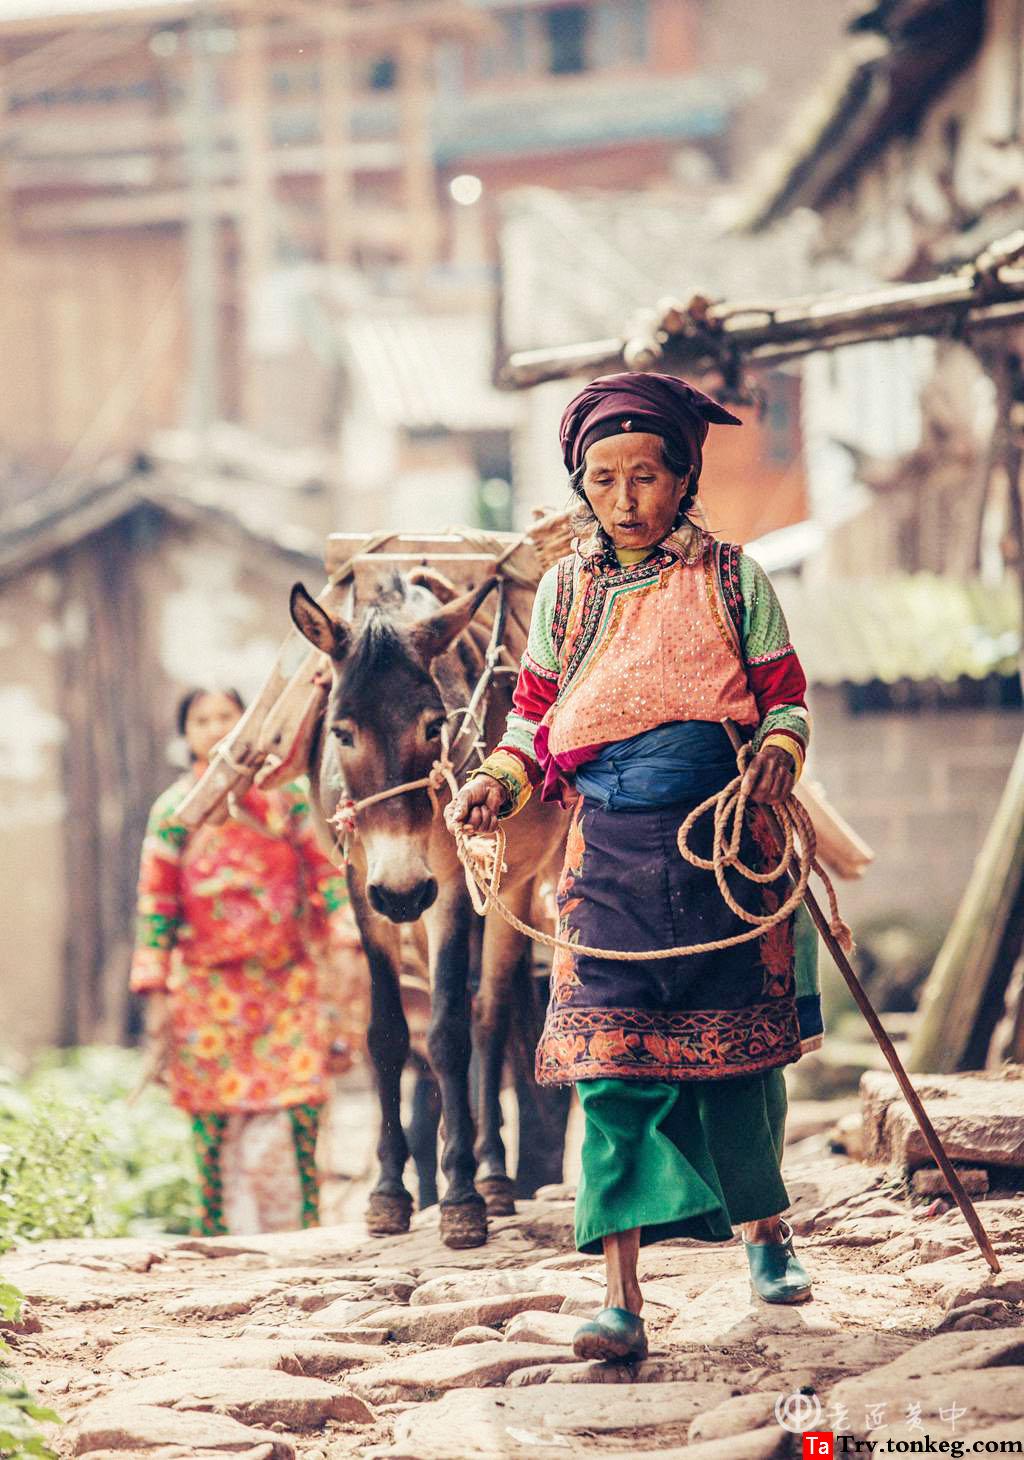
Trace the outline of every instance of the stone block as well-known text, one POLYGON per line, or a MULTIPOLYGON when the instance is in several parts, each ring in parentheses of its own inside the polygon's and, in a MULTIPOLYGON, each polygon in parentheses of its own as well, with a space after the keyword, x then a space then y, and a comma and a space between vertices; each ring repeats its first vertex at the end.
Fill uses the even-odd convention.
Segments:
MULTIPOLYGON (((517 1369, 557 1361, 558 1351, 547 1345, 506 1343, 495 1337, 495 1341, 425 1351, 357 1372, 346 1378, 347 1386, 374 1405, 431 1399, 456 1388, 477 1388, 500 1385, 517 1369)), ((573 1356, 567 1353, 566 1362, 573 1356)))
POLYGON ((688 1431, 702 1403, 694 1385, 625 1385, 611 1389, 603 1385, 588 1384, 541 1390, 453 1391, 435 1404, 418 1407, 397 1418, 394 1440, 385 1452, 389 1460, 535 1460, 538 1455, 558 1456, 560 1460, 661 1460, 780 1460, 788 1454, 792 1436, 778 1425, 718 1441, 688 1445, 688 1431))
POLYGON ((73 1454, 79 1456, 98 1451, 128 1452, 138 1456, 153 1451, 174 1455, 221 1453, 242 1460, 295 1460, 295 1450, 291 1443, 278 1433, 247 1427, 225 1415, 189 1411, 179 1412, 156 1406, 132 1406, 110 1398, 97 1402, 81 1414, 67 1436, 73 1454))
POLYGON ((130 1375, 166 1369, 212 1370, 225 1369, 268 1369, 323 1378, 330 1377, 362 1365, 379 1363, 381 1356, 378 1349, 353 1344, 320 1342, 311 1339, 239 1338, 206 1338, 186 1335, 180 1338, 142 1337, 111 1347, 104 1356, 108 1368, 130 1375))
MULTIPOLYGON (((960 1075, 926 1075, 914 1077, 914 1085, 950 1158, 976 1166, 1024 1167, 1024 1069, 1017 1071, 980 1072, 960 1075)), ((892 1074, 868 1071, 861 1079, 864 1160, 910 1170, 933 1163, 930 1151, 892 1074)))
POLYGON ((225 1414, 242 1424, 269 1427, 279 1424, 292 1431, 319 1428, 328 1421, 365 1424, 372 1423, 375 1415, 362 1399, 318 1378, 298 1376, 274 1370, 242 1369, 223 1369, 208 1371, 175 1370, 154 1375, 120 1386, 117 1396, 119 1402, 134 1406, 159 1406, 181 1411, 195 1411, 225 1414))
MULTIPOLYGON (((950 1188, 940 1168, 924 1166, 913 1172, 911 1186, 913 1193, 918 1196, 932 1198, 936 1196, 949 1194, 950 1188)), ((989 1189, 989 1180, 987 1171, 983 1168, 964 1167, 956 1167, 958 1176, 965 1191, 972 1197, 986 1195, 989 1189)))
POLYGON ((439 1274, 419 1284, 409 1297, 409 1304, 413 1307, 442 1303, 452 1303, 532 1291, 559 1292, 563 1299, 579 1280, 575 1275, 556 1272, 508 1268, 500 1269, 485 1268, 475 1271, 465 1271, 439 1274))
POLYGON ((393 1341, 427 1344, 447 1344, 458 1331, 470 1326, 482 1326, 494 1329, 513 1316, 528 1309, 553 1311, 559 1308, 563 1300, 558 1292, 540 1292, 534 1291, 506 1293, 500 1296, 455 1302, 389 1307, 373 1313, 370 1320, 375 1328, 384 1330, 393 1341))
MULTIPOLYGON (((939 1411, 955 1405, 965 1411, 959 1433, 1024 1416, 1024 1368, 1002 1367, 973 1370, 967 1367, 931 1369, 921 1364, 900 1368, 894 1365, 841 1382, 829 1391, 826 1401, 833 1416, 838 1405, 846 1416, 835 1424, 836 1429, 863 1439, 880 1426, 906 1421, 910 1406, 920 1403, 925 1432, 949 1433, 941 1428, 939 1411)), ((951 1333, 917 1346, 920 1350, 947 1340, 965 1345, 969 1340, 989 1338, 994 1335, 951 1333)))
POLYGON ((579 1326, 579 1319, 571 1314, 529 1310, 521 1312, 511 1319, 506 1328, 504 1338, 508 1341, 548 1344, 571 1348, 575 1333, 579 1326))

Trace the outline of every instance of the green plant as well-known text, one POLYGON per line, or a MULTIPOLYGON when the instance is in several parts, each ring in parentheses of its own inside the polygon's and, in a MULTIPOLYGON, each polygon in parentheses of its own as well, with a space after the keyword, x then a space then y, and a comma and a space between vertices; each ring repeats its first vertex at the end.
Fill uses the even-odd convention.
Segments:
POLYGON ((158 1087, 147 1086, 133 1102, 128 1099, 138 1082, 142 1066, 139 1054, 114 1048, 92 1047, 46 1055, 22 1081, 0 1071, 0 1249, 13 1243, 54 1238, 131 1235, 151 1230, 187 1232, 191 1213, 193 1171, 187 1123, 158 1087))
MULTIPOLYGON (((62 1423, 60 1417, 52 1410, 38 1403, 15 1375, 10 1372, 2 1362, 10 1351, 9 1345, 0 1336, 0 1456, 14 1460, 30 1456, 39 1457, 43 1460, 57 1460, 37 1427, 38 1423, 62 1423)), ((0 1278, 0 1317, 7 1322, 18 1321, 24 1296, 9 1282, 0 1278)))

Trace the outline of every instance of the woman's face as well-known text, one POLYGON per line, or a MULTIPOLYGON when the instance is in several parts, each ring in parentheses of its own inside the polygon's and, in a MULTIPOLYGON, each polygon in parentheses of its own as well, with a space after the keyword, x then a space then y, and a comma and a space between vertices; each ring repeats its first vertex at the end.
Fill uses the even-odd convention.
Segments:
POLYGON ((687 489, 688 477, 679 477, 663 464, 662 438, 650 433, 626 433, 605 438, 594 443, 587 450, 582 485, 584 493, 600 524, 616 548, 639 549, 654 547, 672 530, 681 501, 687 489))
POLYGON ((213 748, 231 729, 237 722, 241 714, 239 707, 229 695, 221 693, 208 693, 197 696, 190 707, 185 723, 185 737, 190 752, 196 761, 206 762, 213 748))

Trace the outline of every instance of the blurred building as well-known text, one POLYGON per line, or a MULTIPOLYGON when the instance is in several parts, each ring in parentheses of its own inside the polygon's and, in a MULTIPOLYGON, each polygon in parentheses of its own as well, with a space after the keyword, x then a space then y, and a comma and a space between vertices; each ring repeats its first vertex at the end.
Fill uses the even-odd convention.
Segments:
MULTIPOLYGON (((805 231, 790 228, 759 242, 725 232, 722 217, 724 197, 721 187, 708 182, 689 191, 694 207, 681 211, 678 187, 650 188, 641 193, 591 189, 569 193, 533 188, 510 193, 503 202, 497 318, 502 362, 512 353, 616 336, 629 316, 646 310, 657 298, 702 292, 712 299, 800 294, 807 279, 805 231)), ((756 398, 737 405, 744 429, 716 432, 701 478, 701 503, 709 528, 722 538, 742 543, 800 522, 808 516, 801 433, 801 375, 799 367, 759 373, 756 398)), ((518 504, 522 521, 531 502, 563 506, 567 496, 558 429, 561 413, 575 383, 559 379, 523 393, 520 421, 514 433, 515 479, 520 485, 518 504)))
MULTIPOLYGON (((1019 378, 1024 334, 1019 327, 980 332, 971 341, 908 339, 866 344, 809 357, 804 368, 804 423, 812 514, 822 530, 821 545, 803 567, 805 589, 793 588, 794 633, 834 644, 831 666, 819 651, 814 702, 817 754, 836 800, 880 852, 876 868, 848 900, 854 914, 906 915, 938 940, 948 927, 996 811, 1020 738, 1021 575, 1024 570, 1022 487, 1014 455, 1024 397, 1019 378)), ((1024 204, 1024 15, 1014 0, 884 0, 861 7, 829 70, 776 148, 762 156, 747 202, 747 224, 762 241, 798 210, 813 210, 819 222, 813 275, 817 288, 852 289, 892 280, 915 281, 973 262, 988 244, 1019 226, 1024 204)), ((988 929, 1004 989, 1020 943, 999 950, 1000 929, 988 929)))
POLYGON ((177 700, 192 685, 233 686, 249 699, 260 685, 282 637, 281 606, 297 577, 316 584, 322 577, 319 535, 282 531, 276 518, 250 505, 241 514, 218 505, 230 492, 258 500, 264 484, 240 475, 207 484, 207 501, 198 500, 192 470, 141 459, 128 469, 95 479, 69 502, 61 493, 45 492, 6 516, 0 543, 0 823, 5 828, 0 863, 0 985, 0 1055, 96 1040, 117 1042, 128 1029, 128 987, 139 851, 150 803, 188 764, 179 745, 174 766, 169 758, 177 700))
POLYGON ((86 473, 112 451, 136 449, 153 428, 229 418, 284 446, 334 439, 345 387, 322 312, 375 310, 382 295, 426 311, 486 313, 496 251, 500 196, 512 186, 629 188, 675 182, 681 216, 709 182, 730 176, 752 119, 774 116, 792 76, 813 73, 820 49, 835 33, 839 1, 815 6, 796 26, 789 0, 767 0, 741 17, 727 0, 412 0, 311 4, 306 0, 217 7, 212 21, 194 0, 7 0, 0 8, 0 58, 4 74, 4 204, 0 218, 0 332, 20 366, 0 401, 0 448, 12 467, 73 465, 86 473))

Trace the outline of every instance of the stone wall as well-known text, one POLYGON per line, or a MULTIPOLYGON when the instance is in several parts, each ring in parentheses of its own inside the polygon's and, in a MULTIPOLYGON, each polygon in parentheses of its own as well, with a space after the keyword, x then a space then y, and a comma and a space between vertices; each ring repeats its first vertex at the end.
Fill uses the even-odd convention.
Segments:
POLYGON ((877 858, 861 883, 839 883, 841 906, 856 930, 876 920, 907 919, 938 942, 950 923, 991 820, 1024 728, 1024 718, 1018 710, 978 709, 850 714, 843 690, 817 687, 811 698, 813 752, 808 774, 823 783, 831 801, 875 850, 877 858))

